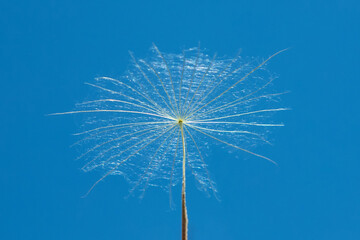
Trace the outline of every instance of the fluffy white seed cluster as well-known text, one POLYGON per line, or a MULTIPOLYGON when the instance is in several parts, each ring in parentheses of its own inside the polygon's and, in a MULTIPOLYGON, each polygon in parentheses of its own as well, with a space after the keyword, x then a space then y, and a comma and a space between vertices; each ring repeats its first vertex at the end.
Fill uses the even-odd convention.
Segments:
POLYGON ((110 175, 123 175, 132 185, 130 192, 139 191, 143 194, 149 186, 161 186, 171 192, 171 188, 177 184, 182 176, 182 161, 183 157, 181 137, 181 127, 183 129, 186 151, 186 163, 187 173, 192 174, 200 189, 216 192, 215 184, 211 179, 207 166, 209 149, 217 143, 237 151, 262 158, 272 162, 269 158, 250 151, 251 147, 259 142, 270 143, 265 138, 268 128, 282 126, 284 124, 272 122, 270 116, 287 108, 275 107, 278 97, 283 93, 275 93, 268 91, 275 77, 265 69, 266 62, 278 53, 263 61, 256 58, 243 58, 238 55, 231 59, 207 55, 198 47, 185 50, 180 54, 164 54, 154 45, 151 50, 153 55, 146 59, 137 59, 131 52, 132 64, 124 77, 101 77, 87 84, 99 92, 96 98, 77 105, 77 111, 56 114, 72 114, 83 113, 85 130, 77 134, 81 139, 74 144, 88 147, 78 158, 87 161, 82 169, 86 171, 101 169, 104 174, 93 186, 90 190, 99 182, 110 175))

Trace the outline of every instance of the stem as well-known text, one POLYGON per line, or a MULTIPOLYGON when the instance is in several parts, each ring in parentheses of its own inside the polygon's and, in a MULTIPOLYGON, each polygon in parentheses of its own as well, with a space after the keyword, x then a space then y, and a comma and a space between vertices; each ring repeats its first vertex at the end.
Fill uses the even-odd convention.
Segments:
POLYGON ((185 169, 186 165, 186 158, 185 145, 185 141, 184 134, 183 125, 182 121, 179 121, 179 125, 180 125, 182 139, 183 153, 183 157, 182 168, 183 172, 182 181, 182 240, 187 240, 188 220, 187 214, 186 199, 186 190, 185 192, 186 184, 186 173, 185 169))

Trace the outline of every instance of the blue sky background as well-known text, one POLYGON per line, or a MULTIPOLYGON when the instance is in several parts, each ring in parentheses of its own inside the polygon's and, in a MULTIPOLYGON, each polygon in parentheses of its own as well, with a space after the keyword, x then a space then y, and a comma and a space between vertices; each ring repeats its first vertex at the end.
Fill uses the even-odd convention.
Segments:
POLYGON ((81 163, 74 161, 77 153, 69 147, 75 140, 71 133, 76 132, 76 125, 72 116, 46 117, 47 113, 71 110, 74 104, 89 95, 89 89, 83 83, 104 75, 122 75, 129 63, 128 49, 141 57, 146 55, 153 41, 165 52, 179 52, 184 48, 196 46, 198 42, 210 52, 233 57, 240 48, 243 55, 266 57, 281 49, 292 48, 271 61, 269 68, 281 76, 276 82, 276 89, 292 91, 282 98, 284 105, 294 109, 280 116, 286 127, 276 130, 272 148, 257 148, 258 152, 270 157, 278 162, 279 168, 256 158, 238 159, 220 148, 214 150, 209 162, 209 169, 217 183, 221 198, 220 202, 213 197, 208 198, 189 183, 188 197, 189 225, 189 239, 360 239, 360 191, 359 124, 360 5, 358 1, 335 0, 277 1, 126 1, 0 1, 0 162, 0 239, 180 239, 180 203, 174 211, 169 208, 167 193, 158 189, 150 189, 142 201, 137 198, 124 199, 128 192, 128 184, 120 177, 109 177, 86 198, 80 198, 99 177, 98 173, 84 173, 80 171, 81 163))

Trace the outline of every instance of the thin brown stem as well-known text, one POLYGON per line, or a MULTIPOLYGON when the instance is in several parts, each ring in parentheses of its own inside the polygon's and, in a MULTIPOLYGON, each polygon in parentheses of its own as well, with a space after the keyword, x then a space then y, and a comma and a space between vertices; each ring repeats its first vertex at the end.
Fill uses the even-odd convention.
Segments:
POLYGON ((182 179, 182 240, 187 240, 188 224, 188 220, 186 202, 186 173, 185 169, 186 165, 186 153, 184 133, 183 122, 179 120, 179 124, 180 126, 182 139, 183 155, 182 169, 183 174, 182 179))

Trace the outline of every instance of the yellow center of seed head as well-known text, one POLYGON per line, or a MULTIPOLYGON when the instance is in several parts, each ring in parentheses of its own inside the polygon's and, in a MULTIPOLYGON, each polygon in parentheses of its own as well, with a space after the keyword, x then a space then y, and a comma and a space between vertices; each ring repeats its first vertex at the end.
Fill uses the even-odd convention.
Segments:
POLYGON ((177 120, 178 124, 181 125, 183 124, 184 120, 180 118, 180 119, 177 120))

